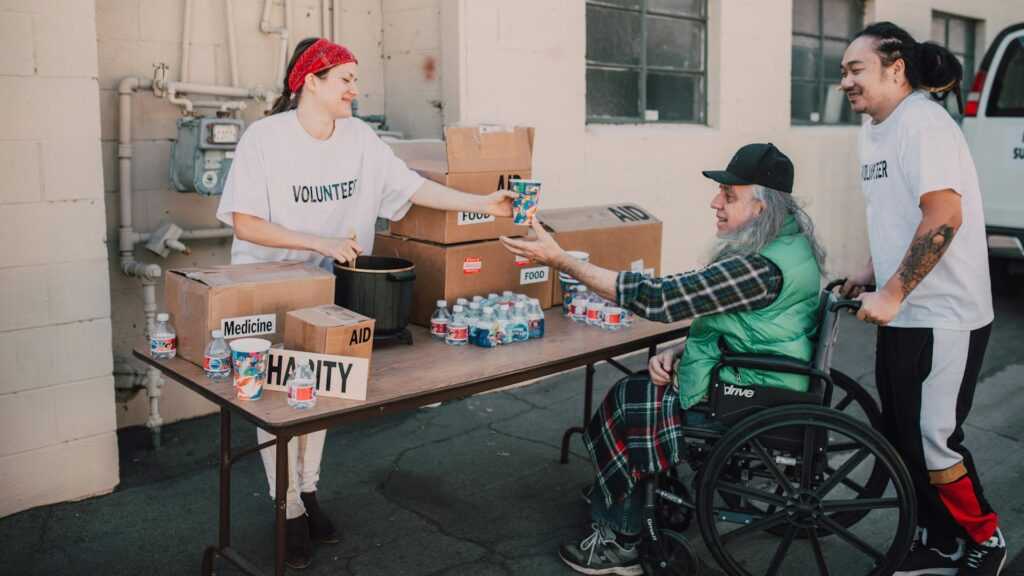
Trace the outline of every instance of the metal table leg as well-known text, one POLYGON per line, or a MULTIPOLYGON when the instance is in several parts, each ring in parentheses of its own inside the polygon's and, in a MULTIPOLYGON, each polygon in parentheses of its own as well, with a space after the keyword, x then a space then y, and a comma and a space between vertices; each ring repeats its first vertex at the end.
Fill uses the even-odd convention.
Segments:
POLYGON ((276 541, 275 554, 275 575, 283 576, 285 571, 286 547, 286 502, 289 479, 288 460, 288 442, 290 438, 282 434, 277 436, 276 445, 276 473, 275 506, 276 517, 275 524, 276 541))
POLYGON ((583 434, 585 431, 591 417, 592 409, 593 381, 595 370, 594 364, 588 364, 585 368, 585 381, 584 404, 582 426, 578 427, 571 427, 564 432, 562 440, 560 462, 564 464, 568 463, 569 445, 572 435, 576 433, 583 434))
POLYGON ((231 418, 230 411, 222 406, 220 418, 220 429, 221 443, 219 489, 220 496, 219 515, 219 549, 225 549, 230 547, 230 492, 232 459, 231 454, 231 418))

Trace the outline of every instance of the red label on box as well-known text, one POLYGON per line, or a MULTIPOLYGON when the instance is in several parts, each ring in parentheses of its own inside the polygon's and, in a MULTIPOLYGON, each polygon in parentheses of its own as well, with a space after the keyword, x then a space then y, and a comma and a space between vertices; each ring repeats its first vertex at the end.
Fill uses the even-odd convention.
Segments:
POLYGON ((530 261, 528 258, 523 257, 519 256, 515 256, 514 262, 515 266, 520 267, 525 267, 529 265, 530 261))
POLYGON ((467 275, 476 274, 480 272, 482 268, 482 262, 480 258, 476 257, 469 257, 464 260, 463 267, 463 272, 467 275))

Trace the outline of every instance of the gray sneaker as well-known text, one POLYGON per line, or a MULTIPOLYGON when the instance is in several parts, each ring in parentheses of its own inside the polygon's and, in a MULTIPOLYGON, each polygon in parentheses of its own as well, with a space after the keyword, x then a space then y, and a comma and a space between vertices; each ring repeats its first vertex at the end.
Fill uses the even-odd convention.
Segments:
POLYGON ((639 552, 635 544, 624 545, 620 543, 612 529, 594 522, 591 526, 592 532, 578 543, 562 544, 559 552, 561 559, 576 572, 589 575, 643 576, 643 570, 640 563, 639 552))

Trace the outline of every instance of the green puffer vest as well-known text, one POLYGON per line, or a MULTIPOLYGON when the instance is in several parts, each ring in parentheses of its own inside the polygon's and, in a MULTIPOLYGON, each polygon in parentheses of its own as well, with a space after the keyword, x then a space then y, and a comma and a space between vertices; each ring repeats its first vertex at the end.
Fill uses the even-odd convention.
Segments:
MULTIPOLYGON (((778 236, 759 253, 773 262, 781 270, 783 278, 781 293, 768 307, 757 310, 709 315, 696 319, 691 326, 682 357, 675 368, 681 406, 685 409, 705 399, 710 383, 712 369, 720 359, 719 338, 723 337, 730 350, 743 353, 777 354, 810 361, 813 354, 820 297, 820 272, 810 243, 801 232, 795 218, 789 216, 778 236)), ((802 391, 808 389, 808 380, 806 376, 742 369, 723 369, 720 373, 721 382, 745 386, 770 386, 802 391)))

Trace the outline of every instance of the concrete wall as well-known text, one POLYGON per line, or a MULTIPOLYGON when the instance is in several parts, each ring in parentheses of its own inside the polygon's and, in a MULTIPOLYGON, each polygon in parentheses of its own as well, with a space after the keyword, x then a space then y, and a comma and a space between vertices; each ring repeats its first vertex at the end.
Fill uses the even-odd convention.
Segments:
POLYGON ((0 3, 0 247, 0 429, 0 517, 34 506, 109 492, 119 482, 111 354, 111 316, 99 135, 100 118, 94 4, 75 0, 28 1, 0 3))

